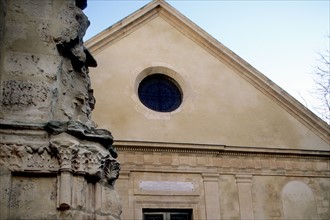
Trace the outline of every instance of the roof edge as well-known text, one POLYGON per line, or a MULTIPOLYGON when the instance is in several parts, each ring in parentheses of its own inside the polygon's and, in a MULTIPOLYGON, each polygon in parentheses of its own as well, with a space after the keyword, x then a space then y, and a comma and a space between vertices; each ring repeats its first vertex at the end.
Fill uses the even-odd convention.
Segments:
POLYGON ((110 40, 119 37, 119 35, 122 35, 118 32, 127 32, 127 29, 134 28, 135 31, 136 27, 140 25, 139 24, 144 22, 144 21, 149 19, 154 15, 158 13, 158 10, 153 10, 156 8, 160 6, 160 5, 164 5, 164 1, 162 0, 154 0, 137 10, 131 14, 125 17, 109 27, 87 40, 84 44, 93 54, 97 51, 107 43, 110 41, 107 38, 112 35, 116 35, 113 38, 112 36, 110 40))

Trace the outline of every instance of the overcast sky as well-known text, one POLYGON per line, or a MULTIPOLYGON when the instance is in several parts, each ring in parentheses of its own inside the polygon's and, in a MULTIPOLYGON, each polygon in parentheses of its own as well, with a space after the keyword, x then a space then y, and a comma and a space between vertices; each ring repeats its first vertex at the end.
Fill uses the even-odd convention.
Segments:
MULTIPOLYGON (((212 0, 208 1, 186 0, 166 1, 188 18, 261 72, 297 99, 302 103, 312 101, 309 92, 313 86, 313 66, 317 65, 318 53, 324 53, 329 50, 330 18, 330 0, 307 0, 301 1, 275 0, 271 1, 267 0, 253 1, 246 0, 234 1, 212 0)), ((84 11, 91 22, 84 39, 85 41, 122 19, 151 1, 125 0, 88 0, 88 6, 84 11)))

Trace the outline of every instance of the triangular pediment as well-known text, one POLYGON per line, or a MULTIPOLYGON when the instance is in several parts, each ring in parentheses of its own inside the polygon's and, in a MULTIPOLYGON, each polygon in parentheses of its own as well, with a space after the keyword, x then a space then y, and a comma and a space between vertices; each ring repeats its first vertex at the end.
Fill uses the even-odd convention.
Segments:
POLYGON ((108 48, 131 35, 138 30, 147 25, 152 21, 161 18, 161 22, 167 23, 174 29, 192 41, 216 59, 233 69, 238 76, 251 85, 265 96, 269 98, 276 106, 280 108, 300 123, 304 127, 313 133, 325 143, 330 144, 329 138, 330 138, 329 126, 308 109, 265 76, 233 52, 192 22, 163 0, 156 0, 151 2, 144 7, 118 22, 89 40, 85 44, 93 55, 97 58, 98 54, 104 53, 108 48))

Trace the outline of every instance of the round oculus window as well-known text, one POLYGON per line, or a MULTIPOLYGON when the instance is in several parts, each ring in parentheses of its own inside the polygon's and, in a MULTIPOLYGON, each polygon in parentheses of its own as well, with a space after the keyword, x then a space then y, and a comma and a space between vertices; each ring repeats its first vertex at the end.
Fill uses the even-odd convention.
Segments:
POLYGON ((147 107, 155 111, 162 112, 171 112, 178 108, 182 102, 182 94, 181 90, 179 86, 175 81, 175 80, 163 74, 157 74, 153 74, 146 77, 140 82, 138 89, 138 95, 141 102, 147 107))

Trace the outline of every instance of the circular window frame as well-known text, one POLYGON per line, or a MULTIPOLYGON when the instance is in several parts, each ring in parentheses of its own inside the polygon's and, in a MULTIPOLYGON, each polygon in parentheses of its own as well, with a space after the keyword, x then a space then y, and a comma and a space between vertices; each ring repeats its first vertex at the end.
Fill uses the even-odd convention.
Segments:
POLYGON ((154 66, 145 69, 138 75, 136 80, 135 87, 136 95, 138 99, 140 104, 142 105, 144 109, 160 114, 171 114, 180 111, 181 108, 185 98, 184 93, 184 83, 183 79, 178 73, 173 70, 166 67, 160 66, 154 66), (139 92, 139 88, 142 81, 153 75, 161 75, 166 78, 166 80, 170 81, 176 87, 179 92, 181 97, 180 102, 177 106, 169 111, 160 111, 149 106, 144 103, 143 102, 140 97, 139 92))

